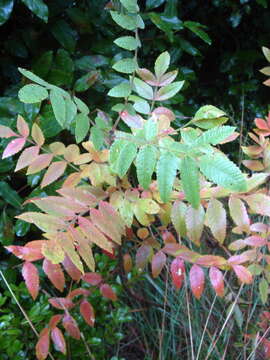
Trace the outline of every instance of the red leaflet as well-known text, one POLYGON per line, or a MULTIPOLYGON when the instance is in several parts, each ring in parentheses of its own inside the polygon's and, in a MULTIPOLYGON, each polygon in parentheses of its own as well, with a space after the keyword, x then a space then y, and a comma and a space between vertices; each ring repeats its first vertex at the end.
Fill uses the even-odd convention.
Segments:
POLYGON ((44 328, 41 332, 39 338, 39 339, 36 345, 36 356, 38 360, 45 360, 47 357, 49 352, 50 338, 49 340, 50 329, 48 328, 44 328))
POLYGON ((53 297, 55 298, 51 298, 48 300, 50 304, 54 307, 58 309, 64 310, 66 309, 70 309, 74 307, 75 305, 69 298, 57 297, 53 297))
POLYGON ((252 275, 249 271, 248 269, 241 265, 233 265, 232 267, 236 275, 240 281, 241 282, 247 284, 251 284, 253 280, 252 275))
POLYGON ((80 338, 80 331, 76 322, 74 318, 69 315, 66 314, 63 319, 62 322, 63 326, 65 329, 69 334, 69 335, 75 339, 79 340, 80 338))
POLYGON ((109 299, 113 301, 116 301, 117 300, 117 296, 110 285, 105 283, 100 286, 100 290, 102 294, 104 297, 109 299))
POLYGON ((65 161, 59 161, 52 163, 47 170, 44 176, 41 184, 41 188, 42 188, 50 184, 55 181, 62 176, 66 168, 67 164, 67 162, 65 161))
POLYGON ((26 138, 28 137, 29 133, 29 127, 25 120, 24 120, 22 116, 18 115, 17 122, 17 129, 21 136, 25 137, 26 138))
POLYGON ((212 266, 209 271, 209 273, 210 281, 215 291, 218 296, 223 297, 224 295, 224 282, 223 275, 221 271, 215 267, 212 266))
POLYGON ((22 149, 25 144, 26 141, 25 138, 20 138, 22 137, 15 139, 11 141, 5 149, 2 156, 2 159, 6 158, 13 155, 17 153, 22 149))
POLYGON ((58 328, 56 327, 52 329, 51 333, 51 337, 54 344, 57 350, 63 353, 64 354, 66 354, 66 345, 64 337, 61 330, 58 328))
POLYGON ((21 170, 23 168, 28 166, 33 162, 34 162, 38 155, 39 151, 39 147, 37 146, 32 146, 30 147, 25 149, 21 154, 19 158, 16 166, 15 171, 21 170))
POLYGON ((202 268, 196 264, 195 264, 191 267, 189 275, 191 289, 194 295, 199 300, 204 290, 205 277, 204 272, 202 268))
POLYGON ((72 299, 72 301, 74 297, 82 295, 84 296, 88 296, 90 295, 90 291, 82 288, 78 288, 72 291, 68 294, 68 298, 72 299))
POLYGON ((52 329, 57 326, 57 325, 61 320, 63 317, 63 315, 55 315, 51 317, 49 324, 49 328, 52 329))
POLYGON ((42 255, 41 251, 43 244, 47 241, 43 240, 36 240, 34 241, 29 242, 24 246, 9 246, 5 247, 8 251, 12 252, 14 255, 23 260, 29 261, 30 262, 38 260, 44 258, 43 253, 42 255))
POLYGON ((62 263, 62 264, 69 275, 74 281, 76 281, 80 280, 82 274, 72 262, 68 256, 67 255, 62 263))
POLYGON ((58 290, 62 292, 64 288, 65 284, 65 281, 64 274, 59 264, 53 264, 48 260, 45 258, 43 262, 43 269, 45 273, 48 277, 49 279, 52 283, 58 290))
POLYGON ((185 274, 185 267, 184 262, 180 257, 176 257, 172 262, 170 267, 172 279, 173 283, 176 288, 176 289, 180 289, 183 283, 185 274))
POLYGON ((102 276, 100 274, 93 272, 87 272, 89 273, 85 273, 83 277, 81 278, 85 281, 90 284, 95 286, 100 284, 102 280, 102 276))
POLYGON ((33 299, 35 300, 38 294, 39 290, 39 276, 37 268, 30 262, 25 262, 22 269, 22 275, 26 283, 27 288, 33 299))
POLYGON ((203 255, 196 259, 197 266, 198 265, 207 266, 211 267, 212 266, 220 267, 226 265, 227 263, 226 259, 220 256, 212 255, 203 255))
POLYGON ((80 305, 80 312, 84 319, 86 323, 92 327, 94 327, 95 317, 94 310, 92 306, 88 301, 84 300, 83 300, 80 305))
POLYGON ((10 128, 3 125, 0 125, 0 137, 3 138, 7 138, 15 136, 17 137, 18 135, 10 129, 10 128))
POLYGON ((166 255, 161 251, 159 251, 153 256, 152 261, 152 274, 154 278, 158 277, 166 263, 166 255))

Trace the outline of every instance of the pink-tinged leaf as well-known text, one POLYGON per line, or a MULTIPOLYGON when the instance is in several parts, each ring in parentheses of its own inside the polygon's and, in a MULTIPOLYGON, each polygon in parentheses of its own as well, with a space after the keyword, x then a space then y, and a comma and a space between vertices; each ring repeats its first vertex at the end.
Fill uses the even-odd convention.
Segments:
MULTIPOLYGON (((262 338, 258 339, 259 343, 261 339, 261 341, 263 346, 264 358, 265 360, 270 359, 270 340, 269 340, 265 338, 262 338)), ((269 84, 270 86, 270 82, 269 80, 269 84)))
POLYGON ((42 188, 52 183, 61 177, 66 169, 67 163, 66 161, 59 161, 52 163, 47 170, 45 174, 41 183, 41 188, 42 188))
POLYGON ((82 280, 83 280, 92 285, 95 286, 99 285, 102 281, 102 276, 100 274, 93 272, 88 272, 87 274, 86 272, 82 278, 82 280))
POLYGON ((171 243, 177 243, 175 236, 172 234, 173 233, 167 230, 163 230, 165 231, 162 231, 162 239, 164 243, 164 245, 171 243))
POLYGON ((106 298, 112 300, 112 301, 116 301, 117 300, 117 296, 114 291, 110 285, 105 283, 106 284, 102 284, 100 287, 101 294, 106 298))
POLYGON ((76 248, 76 243, 72 237, 70 232, 63 232, 57 235, 60 241, 60 243, 65 252, 68 256, 72 262, 83 275, 84 271, 84 268, 79 255, 76 248))
POLYGON ((58 290, 62 292, 64 288, 65 284, 65 279, 64 274, 59 264, 52 264, 50 261, 45 258, 43 262, 43 270, 48 277, 49 279, 52 283, 58 290))
POLYGON ((245 206, 241 199, 231 196, 229 200, 229 205, 230 215, 237 226, 239 226, 243 228, 247 231, 249 230, 250 222, 250 220, 245 206))
POLYGON ((80 331, 76 322, 74 318, 67 314, 64 317, 62 322, 63 326, 69 335, 75 339, 79 340, 81 336, 80 333, 80 331))
POLYGON ((8 127, 3 125, 0 125, 0 138, 5 138, 14 137, 12 136, 17 137, 18 135, 8 127))
POLYGON ((111 242, 94 226, 92 222, 87 219, 83 217, 79 216, 78 219, 80 228, 88 239, 95 244, 101 248, 111 253, 112 253, 113 249, 112 242, 111 242))
POLYGON ((16 166, 15 171, 18 171, 28 166, 35 161, 35 160, 38 156, 39 152, 39 147, 37 146, 32 146, 30 147, 25 149, 21 154, 19 158, 16 166))
POLYGON ((207 226, 209 226, 214 237, 219 243, 223 244, 226 234, 226 227, 227 223, 226 218, 226 212, 223 205, 220 201, 215 199, 211 199, 209 203, 207 208, 206 215, 207 226))
POLYGON ((158 83, 158 85, 159 87, 167 85, 173 82, 176 77, 178 73, 178 70, 175 70, 170 72, 163 74, 165 75, 162 75, 158 83))
POLYGON ((59 297, 53 297, 48 300, 50 304, 54 307, 58 309, 64 310, 68 309, 68 310, 73 308, 75 305, 69 298, 59 297))
POLYGON ((184 262, 180 257, 176 257, 172 262, 170 267, 171 275, 173 283, 176 288, 176 289, 180 289, 183 283, 185 275, 185 267, 184 262))
POLYGON ((81 278, 82 274, 72 262, 68 256, 65 256, 65 258, 63 262, 62 263, 66 271, 69 275, 74 281, 79 281, 81 278))
POLYGON ((152 254, 152 247, 148 245, 143 245, 137 250, 135 262, 137 268, 143 270, 148 262, 152 254))
POLYGON ((90 291, 82 288, 78 288, 74 290, 73 290, 68 294, 68 298, 72 299, 72 301, 74 297, 79 296, 88 296, 90 295, 90 291))
POLYGON ((252 275, 248 269, 241 265, 233 265, 232 267, 237 277, 240 281, 241 282, 247 284, 251 284, 253 280, 252 275))
POLYGON ((154 114, 158 117, 162 115, 167 117, 169 120, 171 122, 175 120, 175 116, 173 112, 169 109, 165 107, 158 107, 153 111, 153 115, 154 114))
POLYGON ((189 206, 187 210, 185 215, 187 231, 187 236, 188 234, 189 239, 197 245, 200 245, 200 240, 202 233, 204 224, 205 214, 203 207, 200 205, 198 209, 195 209, 191 206, 189 206))
POLYGON ((27 173, 27 175, 33 174, 41 171, 49 166, 52 160, 53 156, 53 154, 40 154, 35 160, 28 168, 27 173))
POLYGON ((270 216, 270 196, 260 193, 254 193, 256 194, 249 195, 244 198, 244 199, 248 204, 251 210, 257 214, 264 216, 270 216))
POLYGON ((204 290, 205 277, 203 269, 199 266, 195 264, 191 267, 189 275, 190 284, 192 292, 197 299, 201 299, 200 298, 204 290))
POLYGON ((38 360, 45 360, 47 357, 49 353, 50 338, 49 337, 50 333, 50 329, 48 328, 44 328, 41 332, 39 338, 39 339, 36 345, 36 356, 38 360))
POLYGON ((77 185, 78 185, 81 180, 81 173, 79 172, 75 172, 77 173, 73 173, 68 176, 67 177, 64 182, 62 186, 64 187, 62 188, 67 187, 71 187, 71 188, 76 186, 77 185))
POLYGON ((39 126, 35 123, 34 123, 32 127, 31 135, 36 144, 40 147, 43 145, 45 140, 44 137, 43 133, 39 126))
POLYGON ((5 247, 8 251, 12 252, 14 255, 23 260, 31 262, 34 261, 44 258, 44 256, 41 251, 43 244, 47 241, 43 240, 36 240, 34 241, 29 242, 24 246, 9 246, 5 247))
POLYGON ((249 237, 244 239, 245 244, 249 246, 258 247, 259 247, 263 246, 267 244, 267 239, 265 238, 263 238, 259 236, 251 236, 249 237))
POLYGON ((232 256, 227 260, 230 265, 237 265, 242 264, 249 261, 250 259, 248 255, 245 255, 245 253, 241 253, 243 254, 235 255, 232 256))
POLYGON ((243 239, 238 239, 240 240, 237 240, 231 243, 228 248, 229 248, 229 250, 233 251, 237 251, 242 249, 246 247, 247 245, 243 239))
POLYGON ((29 134, 29 127, 25 120, 24 120, 22 116, 18 115, 17 122, 17 129, 21 136, 25 138, 27 138, 29 134))
POLYGON ((166 256, 162 251, 158 251, 152 258, 152 263, 151 261, 152 269, 152 274, 154 278, 158 277, 166 263, 166 256))
POLYGON ((199 265, 209 267, 213 266, 217 267, 221 267, 227 264, 227 260, 224 258, 220 256, 212 255, 205 255, 198 257, 196 260, 196 264, 199 265))
POLYGON ((110 203, 101 200, 99 203, 99 209, 102 213, 108 220, 108 221, 111 225, 114 224, 114 225, 121 234, 125 234, 125 228, 126 230, 125 224, 120 215, 119 214, 110 203))
POLYGON ((92 327, 94 327, 95 319, 95 315, 94 310, 92 306, 88 301, 84 300, 80 303, 80 312, 86 323, 92 327))
POLYGON ((122 111, 121 113, 120 111, 120 116, 123 121, 131 128, 138 129, 142 129, 143 127, 143 118, 139 115, 131 115, 126 111, 122 111))
POLYGON ((153 73, 149 71, 150 70, 143 68, 141 68, 136 71, 142 80, 143 80, 150 85, 155 86, 159 85, 158 84, 158 82, 156 78, 153 73))
POLYGON ((264 170, 264 166, 261 161, 257 160, 245 160, 241 162, 249 169, 253 171, 260 171, 264 170))
POLYGON ((10 142, 5 149, 2 156, 2 159, 6 158, 15 154, 19 152, 24 146, 26 141, 25 138, 20 138, 22 137, 15 139, 10 142))
POLYGON ((211 267, 209 271, 209 275, 211 284, 213 287, 217 295, 218 296, 223 297, 224 295, 224 280, 223 275, 221 271, 215 267, 211 267))
POLYGON ((64 337, 62 331, 58 328, 56 327, 52 329, 51 334, 51 338, 55 346, 56 350, 60 351, 61 353, 66 354, 66 345, 64 337))
POLYGON ((62 320, 63 316, 64 315, 53 315, 50 320, 49 324, 49 328, 52 329, 56 327, 58 323, 62 320))
POLYGON ((230 142, 231 142, 237 139, 237 138, 240 134, 236 132, 235 132, 229 136, 225 139, 222 141, 218 143, 220 144, 224 144, 230 142))
POLYGON ((258 128, 262 130, 270 130, 270 128, 268 126, 267 122, 263 119, 259 118, 255 118, 255 120, 254 121, 257 127, 258 128))
POLYGON ((250 226, 250 230, 253 232, 266 233, 270 230, 270 227, 267 225, 263 223, 257 222, 259 223, 254 223, 250 226))
POLYGON ((97 202, 97 201, 96 197, 85 188, 70 188, 66 187, 56 191, 59 193, 59 194, 77 203, 79 203, 92 207, 92 206, 96 206, 97 202))
POLYGON ((39 290, 39 276, 38 271, 35 265, 34 265, 30 262, 25 262, 22 269, 22 275, 26 283, 27 288, 33 299, 35 300, 38 294, 39 290))

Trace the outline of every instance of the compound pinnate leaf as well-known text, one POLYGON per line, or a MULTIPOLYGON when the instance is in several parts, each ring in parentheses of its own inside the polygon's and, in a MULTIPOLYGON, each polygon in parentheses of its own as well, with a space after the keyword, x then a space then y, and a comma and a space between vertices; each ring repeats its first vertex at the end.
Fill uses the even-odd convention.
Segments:
POLYGON ((173 283, 176 288, 176 289, 180 289, 183 283, 185 275, 185 267, 184 262, 180 257, 176 257, 172 262, 170 268, 172 280, 173 283))
POLYGON ((222 272, 217 268, 213 266, 211 268, 210 266, 209 275, 211 284, 213 287, 215 291, 218 296, 223 297, 224 295, 224 280, 222 272))
POLYGON ((138 179, 139 183, 144 189, 148 189, 149 186, 151 182, 153 173, 155 169, 157 158, 157 151, 155 146, 151 145, 147 145, 139 149, 139 151, 136 160, 136 166, 138 179))
POLYGON ((48 91, 43 87, 39 85, 35 84, 29 84, 24 86, 24 87, 20 89, 18 95, 21 102, 29 104, 38 103, 42 101, 48 97, 48 91))
POLYGON ((159 251, 153 256, 151 264, 152 266, 152 274, 154 278, 158 277, 164 267, 166 263, 166 255, 161 251, 159 251))
POLYGON ((179 163, 178 159, 175 156, 168 152, 164 153, 163 153, 158 161, 157 166, 157 177, 158 187, 160 194, 161 199, 165 204, 168 200, 169 201, 177 171, 179 163))
POLYGON ((22 269, 22 275, 25 281, 27 288, 33 299, 34 300, 35 300, 38 294, 39 290, 39 276, 38 271, 35 265, 34 265, 30 262, 25 262, 22 269))
POLYGON ((203 269, 199 266, 195 264, 191 267, 189 275, 190 284, 192 292, 197 299, 201 299, 200 298, 204 290, 205 277, 203 269))
POLYGON ((20 138, 22 137, 15 139, 11 141, 5 149, 2 156, 2 159, 6 158, 13 155, 17 153, 24 147, 26 140, 25 138, 20 138))
POLYGON ((95 315, 94 310, 92 306, 87 300, 83 300, 80 304, 80 312, 86 323, 92 327, 94 327, 95 319, 95 315))

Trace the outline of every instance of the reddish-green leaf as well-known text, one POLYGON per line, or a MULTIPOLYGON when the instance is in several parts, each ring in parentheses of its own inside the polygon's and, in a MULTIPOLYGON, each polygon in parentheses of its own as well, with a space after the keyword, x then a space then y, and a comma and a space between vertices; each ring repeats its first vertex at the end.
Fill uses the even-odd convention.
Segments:
POLYGON ((11 141, 5 149, 2 156, 2 159, 6 158, 15 154, 19 152, 24 146, 26 141, 25 138, 20 138, 22 137, 15 139, 11 141))
POLYGON ((43 270, 48 277, 49 279, 52 283, 58 290, 62 292, 64 288, 65 284, 65 279, 64 274, 59 264, 52 264, 49 260, 45 259, 44 259, 43 264, 43 270))
POLYGON ((58 323, 62 320, 63 316, 64 315, 53 315, 50 320, 49 324, 49 328, 52 329, 57 326, 58 323))
POLYGON ((187 208, 186 204, 183 202, 178 200, 174 202, 171 212, 171 216, 172 222, 176 230, 180 236, 185 236, 186 234, 186 229, 185 216, 187 208))
POLYGON ((249 270, 245 267, 241 265, 233 265, 232 267, 237 277, 240 281, 241 282, 247 284, 251 284, 253 280, 252 275, 249 270))
POLYGON ((17 216, 17 218, 36 225, 37 227, 46 232, 50 233, 55 232, 59 230, 63 230, 66 226, 65 222, 63 220, 53 216, 41 213, 35 212, 27 212, 17 216))
POLYGON ((174 285, 177 288, 175 289, 180 289, 183 283, 185 274, 185 267, 184 262, 180 257, 176 257, 172 262, 170 267, 172 280, 174 285))
POLYGON ((68 256, 65 256, 65 258, 63 262, 62 263, 65 269, 71 278, 75 281, 81 280, 80 279, 82 275, 82 274, 72 262, 68 256))
POLYGON ((66 168, 67 164, 67 162, 65 161, 59 161, 52 163, 47 170, 45 174, 41 183, 41 188, 42 188, 50 184, 60 178, 63 174, 66 168))
POLYGON ((68 314, 67 313, 64 317, 62 322, 63 326, 70 336, 74 338, 75 339, 79 340, 81 336, 80 333, 80 331, 76 322, 75 319, 68 314))
POLYGON ((35 300, 38 294, 39 290, 39 276, 37 268, 30 262, 25 262, 22 269, 22 275, 26 283, 27 288, 33 299, 35 300))
POLYGON ((90 284, 94 286, 96 286, 100 284, 102 280, 102 276, 100 274, 93 272, 88 272, 90 273, 85 273, 83 277, 81 278, 85 281, 90 284))
POLYGON ((189 275, 191 289, 194 295, 199 300, 204 290, 205 277, 204 272, 202 268, 196 264, 195 264, 191 267, 189 275))
POLYGON ((118 230, 114 225, 112 221, 114 219, 110 219, 106 217, 103 213, 96 209, 91 209, 90 212, 91 219, 94 225, 99 228, 102 232, 108 236, 114 241, 119 244, 121 244, 121 236, 118 231, 118 230))
POLYGON ((231 196, 229 200, 229 206, 230 214, 232 218, 236 225, 242 227, 244 231, 249 229, 250 222, 248 214, 245 206, 241 199, 231 196))
POLYGON ((112 301, 116 301, 117 300, 117 296, 114 291, 110 285, 105 283, 106 284, 102 284, 100 287, 101 294, 106 298, 112 300, 112 301))
POLYGON ((210 267, 209 273, 210 281, 215 291, 218 296, 223 297, 224 295, 224 281, 222 272, 218 269, 216 267, 212 266, 213 267, 210 267))
POLYGON ((80 204, 83 204, 91 207, 96 205, 97 204, 97 200, 95 196, 89 191, 90 189, 80 187, 78 188, 71 188, 67 187, 69 188, 63 188, 59 190, 56 191, 63 196, 80 204))
POLYGON ((36 356, 38 360, 45 360, 47 357, 49 352, 50 338, 49 339, 50 329, 48 328, 44 328, 41 332, 39 338, 39 339, 36 345, 36 356))
POLYGON ((37 146, 32 146, 30 147, 25 149, 21 154, 19 158, 16 166, 15 171, 21 170, 23 168, 28 166, 35 161, 35 160, 38 156, 39 151, 39 147, 37 146))
POLYGON ((63 232, 57 235, 60 241, 61 245, 65 252, 68 256, 72 262, 78 269, 81 273, 84 273, 84 270, 83 265, 80 259, 80 257, 76 250, 75 245, 76 245, 73 240, 73 238, 70 233, 71 232, 63 232))
POLYGON ((80 305, 80 312, 84 319, 86 323, 92 327, 94 327, 95 320, 95 316, 93 307, 92 306, 88 301, 84 300, 83 300, 80 305))
POLYGON ((166 263, 166 256, 162 251, 158 251, 152 258, 152 274, 154 278, 158 277, 166 263))
POLYGON ((152 250, 151 246, 147 245, 143 245, 137 250, 135 262, 136 262, 136 267, 141 270, 143 270, 148 262, 152 254, 152 250))
POLYGON ((41 252, 42 247, 46 240, 36 240, 34 241, 29 242, 24 246, 11 246, 5 247, 8 251, 12 252, 14 255, 23 260, 31 262, 34 261, 38 260, 43 258, 44 256, 41 252))
POLYGON ((220 256, 212 255, 204 255, 199 257, 195 260, 198 265, 210 267, 212 266, 221 267, 227 264, 227 263, 226 259, 220 256))
POLYGON ((72 309, 75 305, 69 298, 59 297, 53 297, 48 300, 51 305, 56 308, 59 309, 63 310, 68 309, 72 309))
POLYGON ((28 168, 27 173, 27 175, 33 174, 39 172, 47 167, 48 167, 52 160, 53 156, 53 154, 40 154, 35 160, 28 168))
POLYGON ((208 205, 206 213, 206 217, 207 225, 209 226, 214 237, 219 243, 223 244, 226 234, 226 212, 221 202, 215 199, 211 199, 208 205))
POLYGON ((52 329, 51 334, 51 338, 55 346, 56 350, 60 351, 61 353, 66 354, 66 345, 64 337, 61 330, 58 328, 56 327, 52 329))
POLYGON ((17 120, 17 129, 20 134, 22 137, 27 138, 29 134, 29 127, 25 120, 24 120, 22 116, 18 115, 17 120))

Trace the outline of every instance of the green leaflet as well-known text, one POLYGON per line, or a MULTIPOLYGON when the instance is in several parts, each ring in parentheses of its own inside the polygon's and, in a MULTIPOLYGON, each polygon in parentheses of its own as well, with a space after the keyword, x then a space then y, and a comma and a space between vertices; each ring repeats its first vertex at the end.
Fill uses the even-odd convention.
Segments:
POLYGON ((113 69, 117 71, 122 73, 131 74, 135 71, 136 67, 136 63, 134 59, 128 58, 124 59, 122 59, 118 61, 113 65, 113 69))
POLYGON ((23 103, 31 104, 40 102, 48 97, 48 93, 46 89, 43 87, 39 85, 35 84, 29 84, 27 85, 26 85, 20 89, 18 94, 20 101, 25 102, 23 103))
POLYGON ((170 197, 178 166, 179 162, 178 158, 177 158, 169 152, 167 152, 162 154, 157 164, 157 177, 158 187, 160 194, 161 200, 165 203, 169 201, 170 197))
POLYGON ((87 105, 80 99, 75 96, 73 98, 74 101, 77 106, 78 110, 86 115, 90 114, 89 113, 89 109, 87 105))
POLYGON ((140 45, 139 41, 135 38, 131 36, 122 36, 124 37, 117 38, 114 42, 116 45, 122 48, 130 51, 134 50, 140 45))
POLYGON ((126 143, 121 149, 115 165, 115 168, 116 172, 119 176, 121 179, 126 174, 132 163, 137 153, 137 146, 133 143, 126 143))
POLYGON ((259 291, 261 300, 264 305, 267 302, 268 294, 269 285, 265 278, 262 278, 259 283, 259 291))
POLYGON ((184 84, 184 81, 178 81, 165 86, 159 89, 156 95, 155 100, 160 101, 166 100, 172 97, 178 93, 182 88, 184 84))
POLYGON ((91 134, 90 138, 93 143, 94 146, 97 151, 101 150, 102 147, 104 142, 104 134, 102 130, 97 126, 93 126, 91 129, 91 134))
POLYGON ((120 1, 125 8, 130 12, 133 13, 137 13, 139 10, 139 8, 137 4, 137 0, 120 0, 120 1))
POLYGON ((126 82, 128 83, 122 83, 113 87, 108 93, 109 96, 114 97, 128 97, 131 93, 131 87, 130 83, 126 82))
POLYGON ((199 174, 198 167, 196 161, 192 158, 188 156, 187 156, 182 159, 181 166, 181 178, 182 184, 186 199, 190 202, 193 208, 198 208, 198 207, 200 203, 200 196, 199 192, 200 188, 199 183, 199 174))
POLYGON ((186 236, 186 227, 185 216, 187 209, 187 205, 182 201, 177 200, 177 201, 174 202, 171 212, 171 219, 177 233, 182 237, 182 236, 186 236))
POLYGON ((196 112, 192 122, 197 126, 204 129, 210 129, 215 127, 224 123, 228 120, 228 117, 225 112, 211 105, 206 105, 204 106, 203 106, 196 112))
POLYGON ((224 156, 218 153, 213 153, 215 154, 211 156, 207 155, 202 156, 199 161, 200 170, 208 179, 225 188, 234 191, 246 191, 247 185, 244 177, 239 168, 232 162, 224 156))
POLYGON ((35 82, 40 85, 47 87, 51 86, 50 85, 50 84, 39 77, 31 72, 27 70, 22 68, 18 68, 19 72, 24 76, 29 79, 35 82))
POLYGON ((150 119, 145 122, 144 129, 145 139, 148 141, 150 141, 156 137, 158 133, 158 127, 157 122, 150 118, 150 119))
POLYGON ((28 7, 31 12, 32 12, 41 19, 45 22, 47 23, 48 19, 48 6, 41 0, 34 0, 36 1, 28 0, 22 0, 24 4, 28 7))
POLYGON ((155 62, 155 74, 158 79, 166 72, 169 66, 170 62, 170 56, 168 52, 166 51, 159 55, 155 62))
POLYGON ((53 89, 50 93, 50 99, 54 114, 56 119, 63 128, 66 120, 66 105, 65 100, 61 93, 57 89, 53 89))
POLYGON ((88 133, 90 124, 88 116, 84 113, 81 113, 77 115, 75 119, 75 134, 76 142, 79 143, 82 141, 83 141, 87 134, 88 133))
POLYGON ((135 30, 137 27, 137 16, 134 16, 121 14, 115 11, 110 11, 112 18, 119 26, 127 30, 135 30))
POLYGON ((270 61, 270 49, 266 47, 262 47, 262 49, 263 53, 266 58, 269 63, 270 61))
POLYGON ((156 165, 157 155, 157 151, 154 145, 146 145, 140 149, 137 157, 136 160, 137 175, 139 183, 144 189, 148 189, 149 186, 151 182, 153 173, 156 165))
POLYGON ((194 145, 197 146, 201 146, 209 144, 216 145, 221 142, 227 138, 231 135, 232 135, 235 130, 235 127, 229 126, 219 126, 212 129, 206 131, 199 137, 195 140, 194 145))
POLYGON ((154 95, 153 96, 153 91, 152 87, 143 81, 137 78, 134 78, 133 84, 136 92, 142 97, 149 100, 152 100, 154 95))

